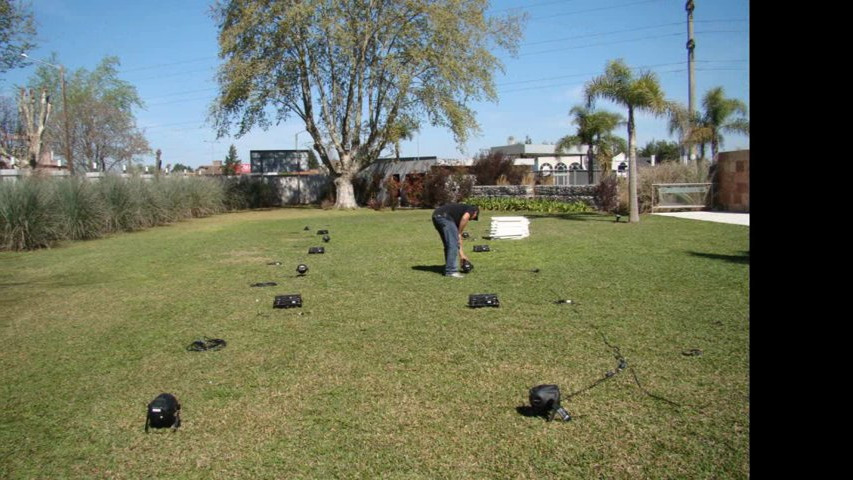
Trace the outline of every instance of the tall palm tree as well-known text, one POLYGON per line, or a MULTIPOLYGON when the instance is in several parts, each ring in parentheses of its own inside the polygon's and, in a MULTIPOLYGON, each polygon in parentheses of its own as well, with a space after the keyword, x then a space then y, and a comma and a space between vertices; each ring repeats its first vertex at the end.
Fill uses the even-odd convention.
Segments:
POLYGON ((722 133, 739 133, 749 136, 749 120, 742 117, 731 119, 732 114, 746 115, 747 111, 746 105, 741 100, 724 98, 723 87, 716 87, 708 91, 703 98, 703 112, 695 112, 691 115, 687 108, 679 104, 672 104, 669 113, 669 134, 678 132, 682 145, 686 148, 692 145, 698 145, 700 149, 700 155, 696 162, 701 172, 707 144, 711 149, 711 158, 715 159, 724 140, 722 133))
POLYGON ((590 109, 583 106, 574 106, 569 112, 574 118, 573 122, 578 126, 576 134, 562 137, 557 143, 554 152, 559 153, 576 146, 587 145, 589 183, 594 183, 593 172, 596 154, 601 160, 605 176, 609 172, 610 162, 601 157, 609 153, 609 159, 620 151, 620 147, 624 149, 624 140, 611 134, 612 130, 624 122, 623 117, 618 114, 605 111, 594 112, 590 109))
POLYGON ((639 223, 639 208, 637 195, 636 134, 634 115, 634 111, 644 111, 657 115, 661 115, 668 111, 671 104, 665 98, 656 75, 649 71, 641 72, 636 77, 622 59, 618 59, 608 62, 603 75, 594 78, 585 85, 585 94, 588 108, 592 106, 597 98, 603 98, 626 107, 628 111, 627 127, 628 131, 629 169, 629 222, 634 223, 639 223))
POLYGON ((708 91, 703 98, 702 105, 704 110, 701 120, 701 129, 705 130, 704 134, 710 144, 712 159, 716 159, 719 149, 724 143, 723 133, 739 133, 749 136, 749 120, 743 117, 747 115, 747 108, 744 102, 737 99, 727 99, 724 95, 723 87, 715 87, 708 91), (730 118, 735 114, 743 115, 742 117, 730 118))

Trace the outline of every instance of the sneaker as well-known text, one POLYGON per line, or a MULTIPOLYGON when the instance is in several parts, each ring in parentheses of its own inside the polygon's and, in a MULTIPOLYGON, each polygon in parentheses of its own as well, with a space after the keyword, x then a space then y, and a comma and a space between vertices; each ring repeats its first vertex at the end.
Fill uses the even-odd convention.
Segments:
POLYGON ((452 272, 454 273, 446 274, 444 275, 448 277, 460 278, 464 278, 464 275, 458 272, 452 272))

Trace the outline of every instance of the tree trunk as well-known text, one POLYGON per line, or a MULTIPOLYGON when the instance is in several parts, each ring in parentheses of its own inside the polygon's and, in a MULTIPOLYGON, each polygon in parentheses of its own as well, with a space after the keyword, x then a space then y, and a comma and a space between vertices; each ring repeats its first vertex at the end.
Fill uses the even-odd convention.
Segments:
POLYGON ((588 184, 594 184, 594 174, 593 170, 595 162, 594 160, 595 156, 593 152, 593 148, 590 144, 588 147, 588 166, 587 164, 588 172, 588 184))
POLYGON ((352 181, 355 175, 353 172, 346 172, 334 179, 334 183, 336 190, 336 198, 335 209, 356 209, 357 205, 354 194, 353 182, 352 181))
POLYGON ((636 141, 636 136, 634 120, 633 109, 629 108, 628 112, 629 158, 629 211, 630 209, 629 220, 630 223, 639 223, 640 219, 639 215, 637 183, 637 164, 636 141))

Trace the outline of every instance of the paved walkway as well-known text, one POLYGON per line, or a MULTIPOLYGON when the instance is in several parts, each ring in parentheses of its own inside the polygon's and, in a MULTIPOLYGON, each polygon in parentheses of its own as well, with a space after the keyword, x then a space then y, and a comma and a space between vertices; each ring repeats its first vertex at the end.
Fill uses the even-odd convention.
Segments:
POLYGON ((712 212, 699 211, 701 212, 684 212, 662 213, 656 213, 653 215, 658 215, 676 217, 690 219, 717 222, 750 226, 750 213, 744 213, 712 212))

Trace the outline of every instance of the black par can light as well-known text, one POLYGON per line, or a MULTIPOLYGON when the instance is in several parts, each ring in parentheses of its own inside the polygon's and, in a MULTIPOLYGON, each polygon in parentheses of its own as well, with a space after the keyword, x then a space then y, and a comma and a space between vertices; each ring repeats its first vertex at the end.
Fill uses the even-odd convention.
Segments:
POLYGON ((497 294, 470 294, 469 299, 468 306, 472 308, 491 307, 499 307, 500 303, 497 294))
POLYGON ((295 308, 302 307, 302 298, 300 294, 288 294, 286 295, 280 295, 276 296, 274 301, 273 308, 295 308))
POLYGON ((308 271, 309 269, 307 265, 303 264, 299 264, 296 269, 299 275, 305 275, 308 271))

